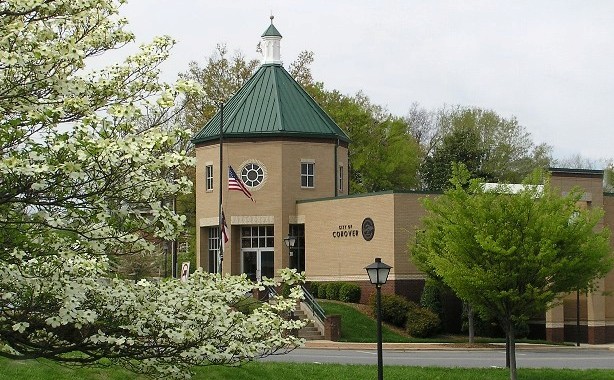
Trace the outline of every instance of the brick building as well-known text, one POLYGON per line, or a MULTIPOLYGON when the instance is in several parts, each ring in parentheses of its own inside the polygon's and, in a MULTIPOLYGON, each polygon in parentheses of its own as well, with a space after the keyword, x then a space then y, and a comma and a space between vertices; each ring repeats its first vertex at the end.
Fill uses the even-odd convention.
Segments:
MULTIPOLYGON (((424 275, 409 260, 407 242, 417 229, 424 211, 420 199, 438 194, 386 192, 348 196, 348 137, 285 70, 281 64, 280 47, 281 35, 272 23, 262 36, 263 63, 253 76, 193 138, 196 149, 197 168, 196 175, 197 265, 210 271, 234 274, 246 273, 250 278, 273 277, 279 268, 290 267, 305 271, 308 281, 351 281, 362 285, 364 300, 374 289, 368 282, 364 267, 378 257, 393 267, 383 291, 404 295, 413 300, 418 299, 424 286, 424 275), (228 166, 232 166, 253 197, 253 201, 241 192, 228 190, 228 166), (223 261, 220 261, 220 237, 219 220, 220 188, 224 213, 230 240, 223 247, 223 261), (286 236, 296 236, 296 244, 291 250, 283 243, 286 236)), ((591 343, 614 342, 614 296, 606 296, 600 292, 580 297, 582 339, 591 343)), ((602 193, 602 171, 554 169, 552 183, 563 192, 577 185, 586 190, 583 199, 587 207, 603 207, 607 213, 603 223, 608 226, 614 225, 614 195, 602 193)), ((535 321, 538 334, 555 341, 574 339, 576 296, 570 295, 564 304, 549 311, 543 319, 535 321)), ((600 281, 601 290, 614 291, 614 271, 600 281)))

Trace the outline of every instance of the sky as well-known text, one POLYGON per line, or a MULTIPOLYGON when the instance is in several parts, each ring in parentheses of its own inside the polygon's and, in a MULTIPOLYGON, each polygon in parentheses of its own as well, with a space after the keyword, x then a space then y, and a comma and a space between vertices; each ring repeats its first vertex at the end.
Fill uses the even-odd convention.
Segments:
POLYGON ((312 69, 314 80, 324 82, 325 88, 352 95, 361 90, 376 104, 384 106, 394 115, 405 116, 413 102, 429 110, 458 105, 490 109, 505 117, 516 117, 536 142, 552 145, 555 158, 564 159, 577 155, 596 161, 614 159, 614 1, 544 1, 504 1, 324 0, 237 0, 215 1, 193 0, 131 0, 120 9, 139 43, 149 42, 154 36, 171 35, 177 42, 169 59, 161 68, 163 80, 173 81, 179 72, 186 72, 191 60, 203 65, 219 43, 225 43, 230 52, 240 51, 248 58, 260 58, 256 46, 274 14, 274 24, 282 35, 281 53, 285 68, 304 50, 313 51, 315 60, 312 69))

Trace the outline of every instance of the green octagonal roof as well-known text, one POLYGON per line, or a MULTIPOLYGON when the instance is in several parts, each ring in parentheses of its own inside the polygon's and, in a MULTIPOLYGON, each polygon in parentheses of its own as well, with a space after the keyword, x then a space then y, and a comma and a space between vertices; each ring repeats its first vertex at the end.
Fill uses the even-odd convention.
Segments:
MULTIPOLYGON (((280 64, 268 64, 260 67, 256 72, 234 96, 230 98, 224 106, 224 125, 223 132, 224 138, 254 138, 287 137, 329 139, 338 139, 349 143, 349 138, 291 76, 280 64)), ((196 144, 218 139, 220 134, 220 111, 192 138, 192 142, 196 144)))
POLYGON ((271 36, 282 37, 282 36, 279 32, 275 27, 271 21, 271 24, 267 29, 262 35, 262 37, 267 37, 271 36))

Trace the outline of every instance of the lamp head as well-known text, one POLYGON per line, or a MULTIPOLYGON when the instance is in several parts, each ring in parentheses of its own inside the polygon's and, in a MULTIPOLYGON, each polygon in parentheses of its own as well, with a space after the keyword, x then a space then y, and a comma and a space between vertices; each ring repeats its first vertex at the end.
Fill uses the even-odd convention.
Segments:
POLYGON ((376 258, 374 263, 371 264, 366 267, 365 268, 369 276, 370 282, 376 286, 380 286, 386 283, 390 270, 392 267, 382 262, 381 263, 381 258, 376 258))

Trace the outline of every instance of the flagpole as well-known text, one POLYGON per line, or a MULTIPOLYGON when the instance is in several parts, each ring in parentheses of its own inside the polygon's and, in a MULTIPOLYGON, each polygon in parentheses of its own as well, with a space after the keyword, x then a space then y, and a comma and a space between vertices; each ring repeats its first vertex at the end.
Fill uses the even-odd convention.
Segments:
POLYGON ((224 104, 220 102, 220 122, 219 159, 220 163, 219 170, 219 208, 218 212, 219 222, 219 244, 218 265, 217 272, 222 275, 222 268, 224 245, 222 234, 223 229, 222 206, 223 196, 222 198, 223 176, 223 138, 224 108, 224 104))

